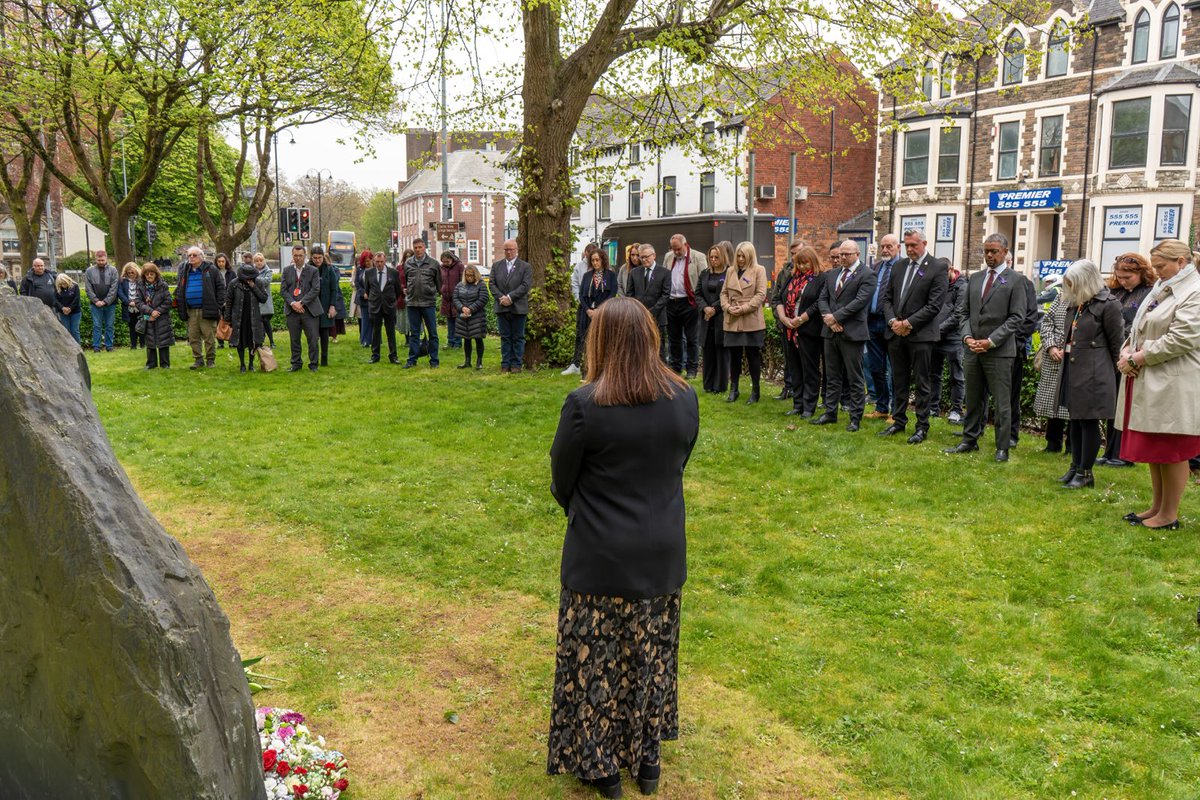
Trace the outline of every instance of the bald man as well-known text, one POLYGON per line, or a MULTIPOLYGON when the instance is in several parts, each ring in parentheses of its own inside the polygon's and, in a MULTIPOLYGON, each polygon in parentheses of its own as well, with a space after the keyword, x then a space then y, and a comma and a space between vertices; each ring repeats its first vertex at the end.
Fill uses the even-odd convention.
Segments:
POLYGON ((874 398, 875 408, 867 417, 874 419, 886 419, 891 413, 892 398, 891 371, 887 341, 887 324, 884 313, 884 293, 891 280, 892 270, 899 258, 899 240, 895 234, 888 233, 879 240, 879 253, 881 257, 873 266, 878 279, 868 309, 868 329, 870 336, 866 345, 865 360, 865 376, 868 390, 874 398))
POLYGON ((670 284, 666 315, 668 339, 668 364, 675 372, 682 372, 686 369, 686 378, 691 379, 696 377, 699 365, 698 320, 696 294, 700 273, 708 267, 707 258, 702 252, 693 251, 684 235, 675 233, 670 240, 670 250, 665 257, 663 265, 670 274, 670 284))
POLYGON ((824 324, 823 333, 827 383, 825 412, 811 424, 823 425, 836 423, 839 407, 844 399, 850 416, 847 432, 859 431, 865 404, 865 391, 863 373, 863 350, 868 337, 867 320, 868 306, 876 285, 875 273, 860 261, 860 251, 856 242, 846 239, 838 248, 839 267, 825 278, 818 305, 824 324))
POLYGON ((526 323, 528 312, 528 297, 532 284, 532 266, 518 257, 518 243, 511 239, 503 243, 504 257, 492 265, 489 287, 495 302, 495 307, 501 340, 501 373, 518 374, 523 368, 526 323))

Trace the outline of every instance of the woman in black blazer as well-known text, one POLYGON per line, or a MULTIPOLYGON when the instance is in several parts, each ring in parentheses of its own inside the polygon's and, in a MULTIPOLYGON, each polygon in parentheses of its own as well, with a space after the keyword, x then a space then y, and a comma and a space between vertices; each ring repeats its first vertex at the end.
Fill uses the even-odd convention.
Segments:
MULTIPOLYGON (((589 269, 581 278, 579 297, 580 304, 577 322, 579 333, 576 340, 580 345, 585 341, 592 319, 602 305, 608 300, 617 296, 618 284, 616 274, 610 267, 606 250, 599 249, 592 252, 589 258, 589 269)), ((583 353, 577 352, 573 363, 580 364, 583 353)))
POLYGON ((821 335, 822 319, 816 306, 826 274, 821 272, 819 256, 814 248, 805 246, 792 249, 792 268, 780 274, 775 291, 774 306, 776 317, 782 323, 784 352, 798 388, 793 395, 793 407, 786 414, 807 418, 814 415, 822 385, 820 365, 823 347, 821 335))
POLYGON ((709 393, 724 393, 728 388, 730 369, 729 354, 724 345, 724 316, 720 298, 727 271, 734 259, 732 244, 726 240, 714 245, 708 252, 708 266, 700 272, 696 294, 697 307, 699 316, 699 332, 698 339, 702 352, 703 389, 709 393))
POLYGON ((587 344, 588 383, 567 396, 551 451, 552 491, 568 518, 561 565, 561 591, 548 764, 548 774, 569 773, 597 788, 604 797, 621 797, 620 770, 630 768, 644 794, 658 787, 660 742, 678 737, 677 664, 681 588, 686 578, 683 473, 699 431, 698 399, 693 389, 660 360, 658 328, 647 310, 634 298, 616 298, 605 303, 592 318, 587 344))

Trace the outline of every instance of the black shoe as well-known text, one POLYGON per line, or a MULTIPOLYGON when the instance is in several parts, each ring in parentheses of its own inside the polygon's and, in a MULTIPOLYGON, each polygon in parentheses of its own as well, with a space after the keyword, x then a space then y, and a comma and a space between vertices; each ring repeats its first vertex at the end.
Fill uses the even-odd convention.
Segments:
POLYGON ((1143 518, 1135 512, 1129 512, 1122 517, 1123 520, 1135 525, 1141 522, 1143 518))
POLYGON ((880 436, 892 436, 896 434, 901 433, 905 430, 905 426, 901 425, 897 423, 893 423, 877 433, 880 436))
POLYGON ((695 380, 697 377, 697 371, 688 371, 685 376, 686 380, 695 380))
POLYGON ((1059 453, 1063 451, 1061 445, 1057 446, 1053 446, 1048 443, 1042 450, 1042 452, 1049 453, 1059 453))
POLYGON ((760 391, 756 388, 752 388, 747 404, 754 404, 760 401, 760 391))
POLYGON ((637 778, 639 790, 643 795, 653 795, 657 791, 661 768, 659 764, 651 765, 643 763, 639 767, 637 778))
POLYGON ((802 411, 799 409, 793 408, 783 413, 786 416, 791 416, 802 415, 802 411))
POLYGON ((809 419, 813 417, 813 412, 808 412, 806 411, 799 414, 800 419, 809 419))
POLYGON ((1009 451, 1006 449, 998 449, 995 454, 995 461, 1000 463, 1009 462, 1009 451))
POLYGON ((440 368, 440 363, 433 363, 429 365, 431 369, 436 369, 440 368))
POLYGON ((735 386, 730 389, 725 402, 729 403, 736 402, 740 395, 738 388, 735 386))
POLYGON ((908 438, 907 442, 914 445, 922 443, 927 437, 927 432, 922 429, 918 429, 912 436, 908 438))
POLYGON ((1010 438, 1009 443, 1009 449, 1013 449, 1018 447, 1018 440, 1015 438, 1010 438))
POLYGON ((773 399, 778 400, 785 400, 791 398, 792 394, 785 388, 773 399))
POLYGON ((376 356, 372 356, 369 360, 370 365, 371 364, 375 364, 380 362, 380 357, 376 356))
POLYGON ((1070 489, 1093 488, 1095 484, 1092 470, 1081 470, 1069 481, 1063 484, 1064 488, 1070 489))
POLYGON ((396 365, 401 363, 398 357, 393 356, 389 356, 389 363, 396 365))
POLYGON ((244 366, 240 366, 240 372, 241 374, 245 374, 247 372, 247 368, 244 366))
POLYGON ((206 362, 206 367, 209 368, 215 368, 215 361, 210 360, 206 362))
POLYGON ((457 369, 463 369, 470 368, 471 366, 472 365, 468 362, 465 363, 461 365, 458 365, 457 369))
POLYGON ((810 424, 817 425, 825 425, 837 423, 837 414, 824 413, 818 418, 811 420, 810 424))
POLYGON ((978 451, 979 449, 978 444, 967 442, 962 442, 954 447, 944 449, 942 452, 946 454, 961 454, 978 451))
POLYGON ((1058 482, 1065 485, 1074 479, 1078 472, 1077 467, 1071 466, 1066 473, 1059 478, 1058 482))
POLYGON ((585 780, 584 783, 595 788, 600 795, 605 798, 622 798, 622 791, 620 775, 618 774, 602 778, 585 780))
POLYGON ((311 372, 315 373, 318 371, 318 367, 316 366, 309 366, 310 373, 311 372))
POLYGON ((856 432, 860 430, 860 425, 859 421, 851 420, 846 427, 846 432, 856 432))
POLYGON ((475 369, 478 370, 483 370, 483 364, 484 363, 480 362, 476 364, 475 369))
POLYGON ((413 363, 406 362, 403 366, 404 369, 409 369, 415 367, 416 365, 417 364, 413 363))
POLYGON ((318 364, 322 367, 328 367, 328 362, 326 359, 322 359, 318 364))
POLYGON ((292 373, 301 371, 303 367, 299 366, 291 366, 288 371, 292 373))
POLYGON ((193 370, 200 369, 204 369, 204 362, 201 360, 197 360, 188 368, 193 370))
POLYGON ((1157 526, 1147 525, 1144 521, 1139 519, 1134 525, 1144 527, 1150 530, 1177 530, 1181 528, 1181 523, 1177 520, 1173 522, 1157 526))
POLYGON ((1129 461, 1119 458, 1107 459, 1104 463, 1105 466, 1122 468, 1137 466, 1134 462, 1129 461))

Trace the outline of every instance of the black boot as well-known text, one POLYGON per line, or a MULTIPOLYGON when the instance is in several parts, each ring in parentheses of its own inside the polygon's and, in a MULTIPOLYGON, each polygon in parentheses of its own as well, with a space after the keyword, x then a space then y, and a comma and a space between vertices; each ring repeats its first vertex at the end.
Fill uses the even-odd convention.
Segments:
POLYGON ((747 404, 753 404, 757 403, 760 399, 760 390, 759 385, 756 383, 752 385, 752 389, 747 404))
POLYGON ((640 793, 644 795, 653 795, 657 791, 660 774, 660 764, 650 765, 642 763, 639 768, 637 776, 637 781, 640 793))
POLYGON ((1066 473, 1058 479, 1058 482, 1065 485, 1070 482, 1075 478, 1079 471, 1076 466, 1072 465, 1066 473))
POLYGON ((1092 470, 1079 470, 1070 481, 1064 484, 1064 488, 1071 489, 1094 488, 1094 478, 1092 470))
POLYGON ((739 396, 738 384, 735 382, 733 382, 726 400, 728 403, 736 402, 739 396))

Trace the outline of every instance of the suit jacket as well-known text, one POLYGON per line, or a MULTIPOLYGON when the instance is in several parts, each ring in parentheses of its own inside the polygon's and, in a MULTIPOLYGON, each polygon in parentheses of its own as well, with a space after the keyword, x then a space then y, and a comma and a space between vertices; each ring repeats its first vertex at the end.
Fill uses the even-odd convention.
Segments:
POLYGON ((666 307, 669 300, 671 273, 662 266, 655 264, 652 274, 647 275, 647 268, 643 266, 630 271, 630 286, 633 297, 639 301, 648 309, 658 325, 662 327, 666 325, 666 307))
POLYGON ((1039 306, 1036 301, 1037 293, 1032 281, 1022 274, 1018 273, 1025 293, 1025 316, 1016 333, 1016 346, 1018 353, 1025 353, 1028 349, 1033 333, 1038 329, 1039 317, 1039 306))
POLYGON ((527 262, 517 257, 511 271, 507 267, 507 261, 503 259, 493 263, 490 280, 490 290, 495 300, 496 313, 523 315, 529 314, 528 297, 532 284, 532 266, 527 262), (511 306, 502 306, 499 301, 506 294, 512 302, 511 306))
POLYGON ((936 320, 939 330, 939 342, 961 343, 959 333, 964 313, 965 290, 968 282, 967 276, 961 275, 953 282, 948 284, 946 298, 936 320))
MULTIPOLYGON (((940 333, 936 321, 947 297, 948 283, 948 262, 926 254, 917 264, 906 292, 902 292, 904 281, 910 266, 910 259, 902 259, 893 266, 888 283, 883 288, 881 302, 885 321, 890 327, 891 320, 907 320, 914 328, 908 336, 899 338, 916 343, 933 343, 938 341, 940 333)), ((897 335, 888 327, 885 331, 885 339, 892 339, 897 335)))
POLYGON ((290 265, 284 269, 281 284, 280 293, 283 300, 286 315, 296 314, 290 304, 299 301, 304 307, 308 314, 314 317, 320 317, 323 311, 319 297, 320 287, 320 276, 318 270, 309 264, 305 264, 299 273, 294 265, 290 265))
POLYGON ((1015 357, 1017 350, 1016 336, 1026 321, 1029 296, 1024 285, 1027 279, 1007 267, 996 278, 986 300, 981 297, 989 270, 985 269, 976 272, 969 277, 965 293, 963 321, 960 331, 960 338, 989 339, 994 346, 982 355, 986 357, 1015 357))
MULTIPOLYGON (((867 317, 876 282, 875 272, 860 262, 858 267, 846 281, 840 292, 836 289, 844 269, 832 269, 826 274, 818 304, 820 315, 831 314, 844 329, 840 334, 850 341, 864 342, 869 339, 867 317)), ((836 334, 825 324, 821 330, 823 338, 832 338, 836 334)))
POLYGON ((594 383, 574 390, 565 400, 551 451, 552 493, 568 517, 561 564, 561 585, 578 592, 635 599, 661 596, 679 590, 686 578, 685 512, 682 477, 699 432, 698 398, 690 386, 646 404, 635 406, 598 406, 594 401, 594 383))
MULTIPOLYGON (((694 306, 700 272, 708 268, 706 255, 689 247, 689 254, 685 257, 688 262, 688 267, 685 276, 685 293, 694 306)), ((686 259, 677 259, 673 251, 668 250, 663 262, 663 266, 669 273, 673 272, 677 260, 682 262, 686 259)))
POLYGON ((393 267, 385 267, 386 283, 382 290, 379 287, 379 279, 378 272, 373 266, 362 271, 360 278, 360 287, 361 295, 365 300, 371 316, 394 313, 397 302, 403 291, 398 273, 393 267))

